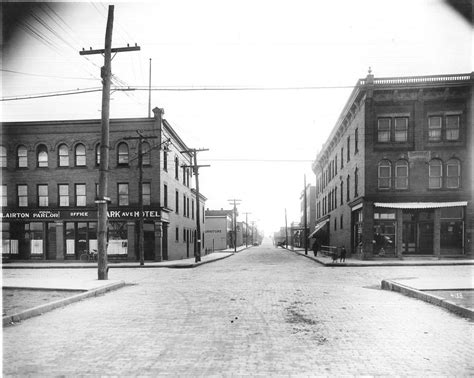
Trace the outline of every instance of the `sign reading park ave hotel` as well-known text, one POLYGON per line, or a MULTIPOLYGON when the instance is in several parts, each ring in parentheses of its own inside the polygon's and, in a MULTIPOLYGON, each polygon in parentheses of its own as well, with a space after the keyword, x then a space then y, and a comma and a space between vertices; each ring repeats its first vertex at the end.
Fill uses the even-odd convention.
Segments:
MULTIPOLYGON (((93 219, 97 218, 97 210, 10 210, 0 212, 0 219, 17 220, 46 220, 77 219, 93 219)), ((108 219, 136 219, 140 218, 140 211, 135 209, 114 209, 107 212, 108 219)), ((153 210, 145 210, 141 213, 144 219, 160 219, 160 214, 159 210, 155 209, 153 210)))

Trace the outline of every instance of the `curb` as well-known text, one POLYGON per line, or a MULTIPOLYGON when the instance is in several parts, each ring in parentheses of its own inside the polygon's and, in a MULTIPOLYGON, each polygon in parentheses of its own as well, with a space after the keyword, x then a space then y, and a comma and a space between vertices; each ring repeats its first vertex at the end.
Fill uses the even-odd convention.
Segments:
POLYGON ((440 261, 438 259, 436 263, 428 261, 416 262, 410 262, 401 260, 398 262, 386 262, 382 261, 372 262, 365 260, 365 263, 353 262, 334 263, 330 262, 326 262, 322 261, 316 257, 311 256, 295 250, 287 249, 289 251, 305 257, 310 259, 324 266, 331 267, 376 267, 387 266, 392 267, 411 266, 409 267, 418 266, 453 266, 470 265, 474 265, 474 260, 471 262, 461 261, 463 262, 450 261, 452 260, 440 261))
MULTIPOLYGON (((129 263, 117 263, 117 266, 113 263, 109 263, 107 267, 116 269, 119 268, 170 268, 174 269, 187 268, 193 268, 205 264, 224 259, 230 257, 234 255, 233 251, 230 255, 223 256, 207 261, 202 261, 197 263, 181 264, 159 265, 139 265, 139 262, 129 263)), ((68 262, 61 265, 49 265, 45 262, 44 266, 27 266, 28 262, 24 265, 18 266, 8 266, 8 264, 2 264, 2 269, 90 269, 92 268, 97 269, 97 264, 90 264, 74 265, 68 266, 68 262)))
POLYGON ((389 280, 381 280, 381 288, 384 290, 388 290, 398 292, 404 295, 418 299, 437 306, 445 308, 449 311, 461 316, 469 319, 474 320, 474 311, 460 306, 452 302, 441 297, 418 290, 389 280))
POLYGON ((12 323, 17 323, 23 320, 36 316, 41 315, 54 309, 58 308, 63 307, 69 304, 80 301, 87 298, 97 296, 105 293, 109 291, 115 290, 125 286, 125 281, 120 281, 120 282, 108 284, 101 287, 86 291, 76 295, 49 303, 32 308, 12 315, 8 315, 3 317, 3 325, 4 327, 12 323))

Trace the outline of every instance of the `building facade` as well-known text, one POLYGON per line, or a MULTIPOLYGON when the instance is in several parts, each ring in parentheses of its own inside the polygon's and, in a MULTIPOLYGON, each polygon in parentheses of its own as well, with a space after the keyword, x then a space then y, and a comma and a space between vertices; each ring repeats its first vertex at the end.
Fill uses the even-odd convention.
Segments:
MULTIPOLYGON (((2 139, 0 145, 0 161, 2 172, 1 196, 2 238, 2 253, 4 258, 19 259, 78 260, 85 251, 97 250, 97 206, 99 174, 101 130, 101 120, 65 120, 59 121, 24 122, 7 122, 2 124, 2 139)), ((162 119, 162 109, 154 108, 155 118, 110 119, 109 169, 108 178, 108 244, 107 253, 110 259, 134 261, 138 259, 138 220, 142 217, 144 221, 144 260, 171 260, 193 257, 196 246, 196 192, 192 189, 191 154, 183 152, 189 149, 166 120, 162 119), (139 182, 138 145, 137 130, 145 137, 142 141, 142 165, 143 179, 139 182), (139 190, 142 190, 143 212, 140 211, 139 190)), ((205 197, 200 196, 202 225, 201 230, 204 235, 204 213, 205 197)))
POLYGON ((369 258, 376 256, 392 256, 400 258, 408 256, 431 256, 436 257, 473 256, 472 236, 474 231, 473 184, 473 116, 472 112, 473 74, 385 78, 376 78, 369 72, 368 77, 359 80, 344 108, 338 121, 312 166, 316 179, 316 225, 311 234, 324 245, 343 247, 354 256, 369 258))
POLYGON ((205 243, 208 249, 212 251, 217 250, 224 250, 232 246, 233 234, 233 210, 213 210, 207 209, 205 213, 206 226, 205 239, 205 243))

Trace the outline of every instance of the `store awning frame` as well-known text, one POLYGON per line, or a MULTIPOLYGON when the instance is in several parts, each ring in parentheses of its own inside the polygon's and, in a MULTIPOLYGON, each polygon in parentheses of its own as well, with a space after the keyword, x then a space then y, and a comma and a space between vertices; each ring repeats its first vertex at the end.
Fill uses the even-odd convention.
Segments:
POLYGON ((308 238, 312 238, 317 232, 329 222, 329 219, 327 219, 317 224, 314 230, 308 237, 308 238))
POLYGON ((384 208, 401 209, 430 209, 439 208, 454 207, 458 207, 467 206, 468 201, 458 201, 456 202, 405 202, 395 203, 375 202, 374 207, 384 208))

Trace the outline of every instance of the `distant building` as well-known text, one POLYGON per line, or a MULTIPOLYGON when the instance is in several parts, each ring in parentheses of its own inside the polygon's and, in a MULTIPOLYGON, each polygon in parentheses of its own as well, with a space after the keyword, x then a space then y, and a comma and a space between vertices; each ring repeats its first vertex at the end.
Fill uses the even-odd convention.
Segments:
MULTIPOLYGON (((1 197, 2 243, 2 255, 11 259, 78 260, 83 251, 97 249, 97 205, 95 201, 98 195, 101 130, 101 121, 96 119, 24 122, 3 122, 2 127, 2 139, 0 143, 0 162, 2 173, 1 197)), ((161 119, 162 111, 156 107, 154 118, 110 119, 110 145, 108 194, 110 201, 108 208, 108 255, 111 259, 138 260, 138 232, 137 223, 140 216, 137 192, 142 191, 144 210, 144 251, 146 260, 171 260, 193 257, 196 246, 196 194, 191 185, 191 169, 182 165, 191 165, 192 158, 186 145, 167 121, 161 119), (139 189, 138 141, 126 139, 137 135, 137 130, 150 137, 143 144, 143 185, 139 189)), ((200 196, 202 229, 204 235, 204 216, 205 196, 200 196)))
POLYGON ((207 209, 205 212, 206 229, 205 236, 205 242, 207 250, 223 250, 233 246, 233 227, 232 218, 233 210, 211 210, 207 209))
POLYGON ((473 202, 473 124, 472 101, 474 74, 464 74, 410 77, 376 78, 370 73, 367 77, 358 81, 327 141, 312 166, 316 179, 316 211, 317 223, 311 235, 332 246, 343 246, 354 255, 363 258, 375 256, 432 256, 439 257, 464 256, 473 254, 474 211, 473 202))
MULTIPOLYGON (((304 226, 305 222, 304 218, 305 212, 305 190, 306 192, 306 205, 307 227, 307 237, 314 230, 316 223, 316 187, 314 186, 308 185, 306 189, 301 192, 300 201, 301 204, 300 209, 301 210, 300 223, 294 237, 295 241, 295 246, 304 248, 304 242, 305 238, 304 233, 304 226)), ((312 247, 309 243, 307 247, 312 247)))

